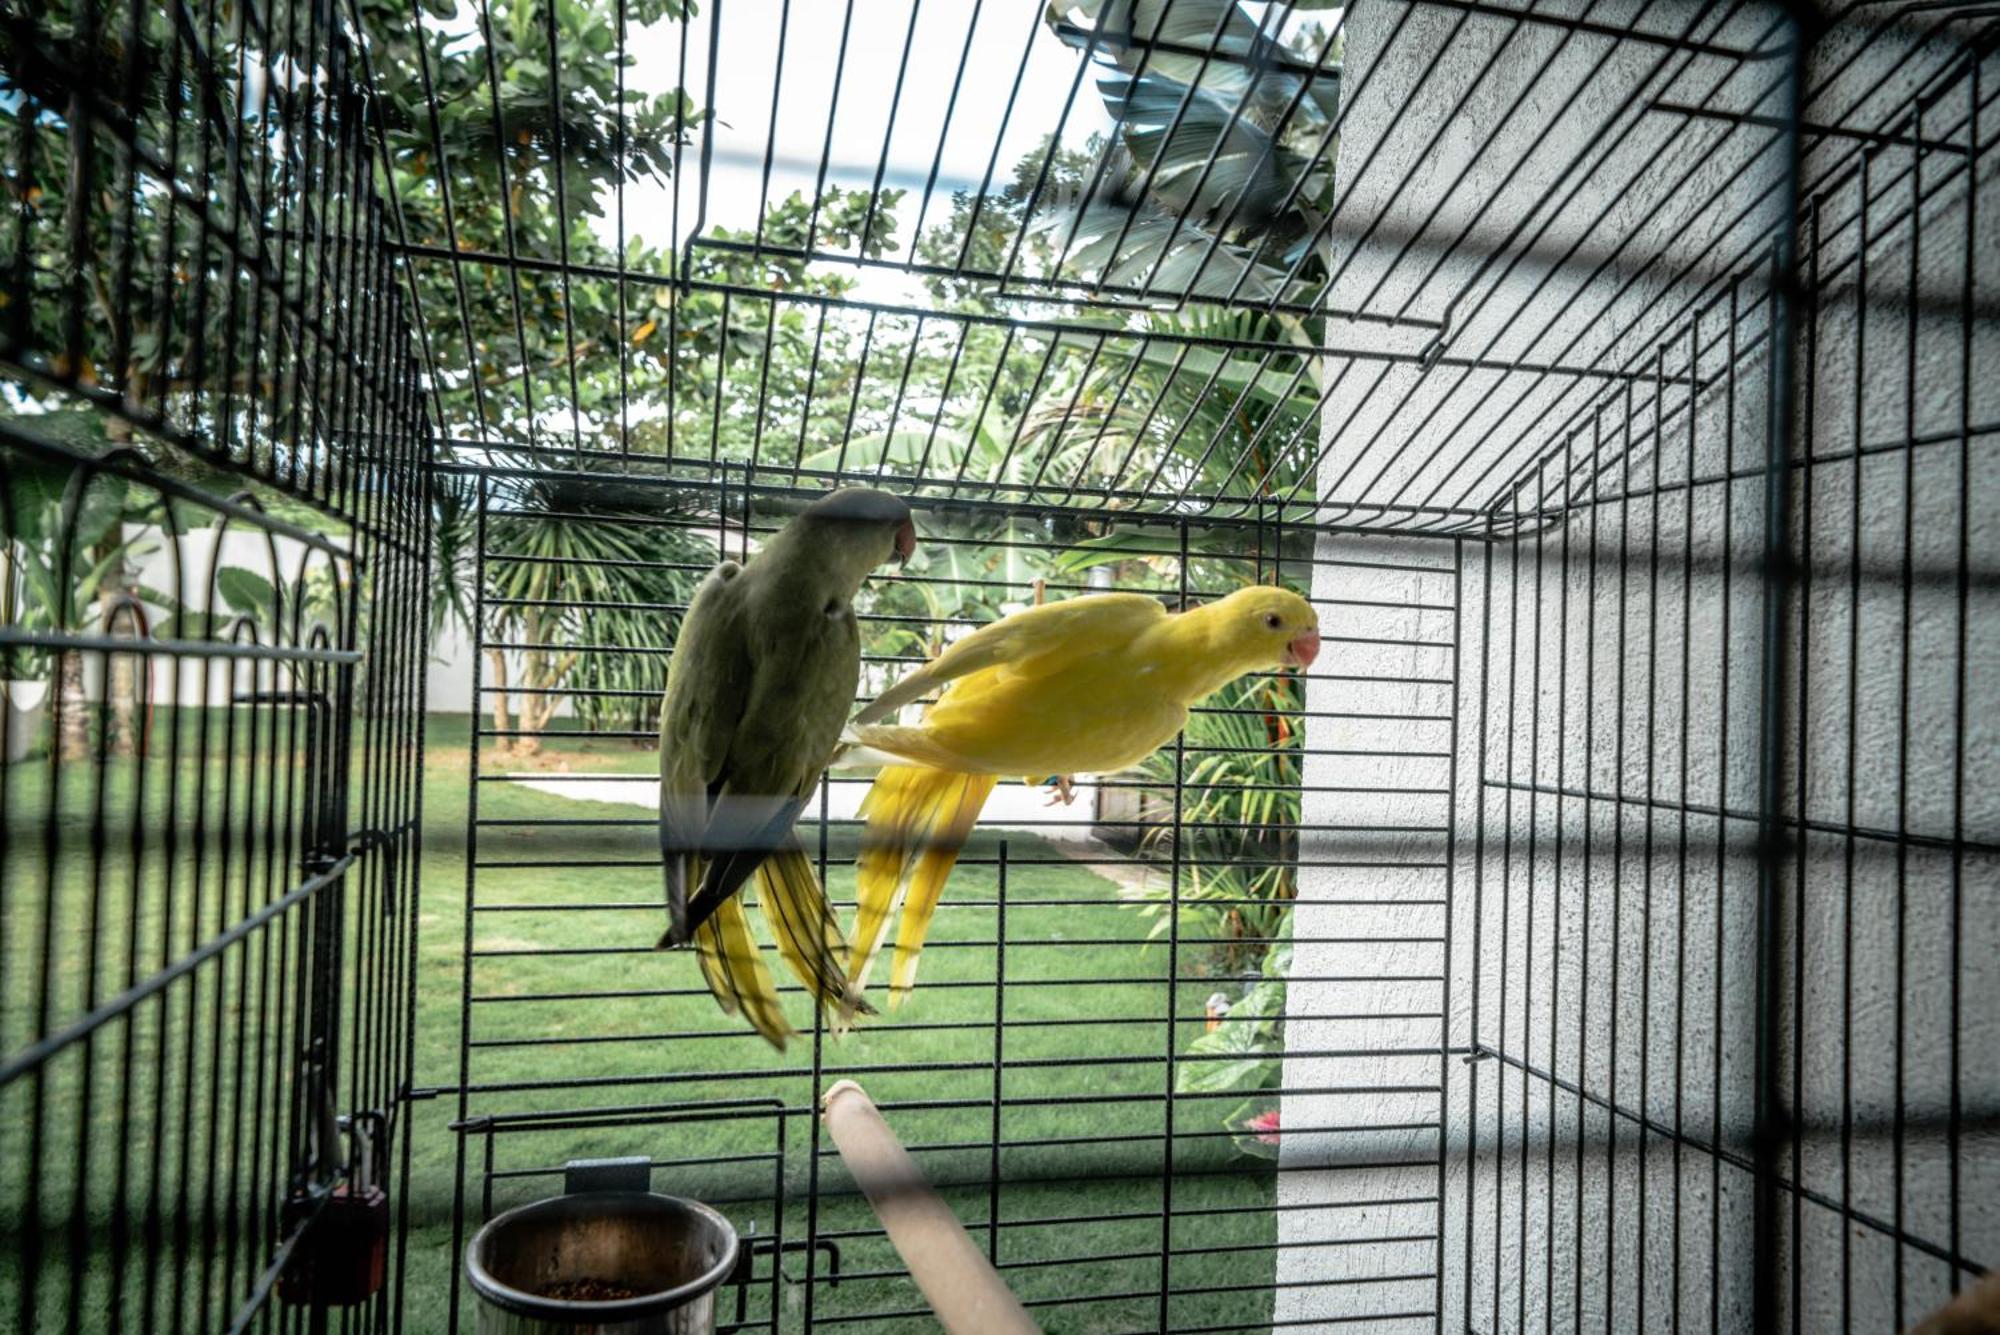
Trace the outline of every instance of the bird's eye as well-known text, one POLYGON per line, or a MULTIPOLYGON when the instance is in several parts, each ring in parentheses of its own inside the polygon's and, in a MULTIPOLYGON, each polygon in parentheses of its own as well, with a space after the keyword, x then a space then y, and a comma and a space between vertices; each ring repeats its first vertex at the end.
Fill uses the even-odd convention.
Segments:
POLYGON ((1279 629, 1282 624, 1282 619, 1277 613, 1267 613, 1264 618, 1264 622, 1267 628, 1274 630, 1279 629))

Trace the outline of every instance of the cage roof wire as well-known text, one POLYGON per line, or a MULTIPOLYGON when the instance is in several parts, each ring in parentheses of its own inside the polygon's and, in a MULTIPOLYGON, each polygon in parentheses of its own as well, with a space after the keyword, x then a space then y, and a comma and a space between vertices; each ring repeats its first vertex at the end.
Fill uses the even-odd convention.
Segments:
MULTIPOLYGON (((712 108, 668 182, 623 182, 619 225, 657 235, 669 219, 684 273, 648 272, 573 262, 562 245, 511 230, 507 255, 411 243, 416 257, 560 281, 587 280, 716 295, 769 335, 782 316, 864 330, 858 376, 898 382, 888 428, 929 433, 920 456, 855 451, 854 397, 844 425, 816 341, 807 421, 769 425, 753 366, 715 367, 716 381, 757 400, 757 442, 749 460, 716 451, 714 423, 684 422, 666 461, 724 484, 776 467, 789 482, 871 480, 943 499, 1162 515, 1272 516, 1327 525, 1478 536, 1540 521, 1514 494, 1612 399, 1676 384, 1705 393, 1703 350, 1670 357, 1720 300, 1754 304, 1768 281, 1783 152, 1787 22, 1771 7, 1710 0, 1579 0, 1520 8, 1474 0, 1356 0, 1398 7, 1385 45, 1348 67, 1342 11, 1300 1, 1085 0, 1068 7, 719 0, 694 19, 631 28, 631 87, 658 92, 682 85, 712 108), (1216 395, 1283 405, 1243 431, 1177 434, 1153 454, 1094 439, 1078 463, 1054 458, 1089 376, 1106 366, 1136 368, 1099 388, 1136 413, 1216 395), (823 245, 816 201, 830 188, 907 191, 892 213, 871 202, 862 237, 894 220, 897 248, 873 259, 823 245), (1309 180, 1326 196, 1275 282, 1224 237, 1247 213, 1299 206, 1309 180), (717 258, 748 250, 854 276, 842 296, 731 283, 717 258), (765 212, 796 192, 816 223, 803 244, 765 235, 765 212), (1476 86, 1513 88, 1506 114, 1478 124, 1453 114, 1476 86), (985 310, 941 310, 925 278, 978 285, 985 310), (991 225, 1010 186, 998 264, 975 257, 967 223, 991 225), (1052 191, 1049 147, 1080 156, 1082 184, 1052 191), (994 405, 995 388, 1007 371, 1032 381, 1026 404, 994 405), (918 258, 916 234, 956 226, 963 244, 918 258), (910 373, 926 340, 953 350, 929 382, 910 373), (998 464, 972 456, 980 429, 1008 438, 998 464), (1228 336, 1183 317, 1202 309, 1243 320, 1228 336), (1394 61, 1429 61, 1424 79, 1378 78, 1394 61), (807 450, 831 429, 843 431, 831 459, 807 450), (1060 238, 1037 269, 1028 237, 1060 238), (1264 179, 1283 155, 1289 187, 1264 179)), ((1882 19, 1904 55, 1857 87, 1839 55, 1820 62, 1802 96, 1806 195, 1851 170, 1861 148, 1909 135, 1916 52, 1933 42, 1964 42, 1954 70, 1976 50, 1960 13, 1882 19)), ((1922 122, 1926 143, 1963 140, 1973 109, 1948 104, 1922 122)), ((560 380, 544 389, 539 425, 560 436, 564 411, 560 380)), ((459 446, 497 443, 459 422, 443 433, 459 446)), ((1926 189, 1949 189, 1949 164, 1926 173, 1926 189)), ((571 410, 574 454, 592 453, 571 410)))

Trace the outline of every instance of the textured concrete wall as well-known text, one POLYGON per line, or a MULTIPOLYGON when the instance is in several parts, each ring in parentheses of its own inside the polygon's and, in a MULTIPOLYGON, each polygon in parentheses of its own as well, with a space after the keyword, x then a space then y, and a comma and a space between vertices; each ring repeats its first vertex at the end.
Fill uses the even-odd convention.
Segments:
MULTIPOLYGON (((1413 999, 1390 988, 1294 982, 1287 1087, 1428 1080, 1440 1093, 1360 1097, 1334 1107, 1363 1122, 1443 1115, 1443 1201, 1384 1209, 1342 1204, 1378 1194, 1435 1196, 1439 1169, 1323 1168, 1348 1143, 1287 1137, 1279 1239, 1352 1245, 1281 1252, 1279 1322, 1374 1314, 1370 1329, 1446 1329, 1748 1329, 1753 1289, 1749 1126, 1754 1054, 1763 512, 1771 382, 1762 273, 1708 262, 1749 251, 1768 154, 1643 104, 1711 99, 1755 113, 1769 79, 1534 30, 1477 33, 1449 11, 1362 4, 1348 18, 1351 107, 1339 164, 1353 216, 1378 225, 1356 238, 1333 304, 1399 289, 1419 315, 1458 305, 1453 344, 1541 362, 1637 368, 1630 379, 1497 372, 1492 380, 1342 362, 1326 421, 1322 497, 1352 502, 1400 476, 1491 479, 1464 499, 1525 522, 1536 508, 1569 509, 1539 532, 1466 545, 1459 576, 1322 568, 1320 594, 1403 604, 1365 614, 1397 638, 1458 640, 1455 694, 1399 680, 1426 650, 1350 645, 1333 669, 1368 681, 1314 681, 1313 709, 1385 699, 1405 715, 1458 712, 1451 835, 1409 834, 1388 845, 1409 861, 1451 855, 1447 1003, 1452 1060, 1320 1057, 1323 1050, 1437 1045, 1436 1021, 1310 1019, 1340 1000, 1385 1017, 1413 999), (1658 264, 1480 264, 1493 231, 1551 187, 1564 203, 1530 222, 1539 249, 1617 250, 1658 264), (1470 236, 1443 264, 1413 263, 1390 236, 1470 236), (1442 1281, 1313 1287, 1327 1278, 1434 1270, 1442 1281), (1443 1235, 1442 1244, 1367 1243, 1386 1223, 1443 1235), (1444 445, 1430 473, 1406 463, 1444 445)), ((2000 330, 1961 311, 2000 296, 2000 253, 1966 234, 1964 154, 1886 148, 1850 171, 1853 143, 1813 140, 1804 173, 1823 187, 1801 233, 1818 304, 1802 312, 1794 348, 1802 364, 1792 526, 1807 563, 1792 613, 1784 805, 1805 827, 1780 899, 1780 1073, 1800 1119, 1798 1231, 1782 1219, 1803 1329, 1893 1330, 1943 1299, 1950 1272, 1935 1246, 1990 1264, 2000 1255, 2000 929, 1993 921, 2000 768, 2000 504, 2000 330), (1968 1111, 1954 1170, 1944 1128, 1955 1080, 1968 1111)), ((1343 906, 1366 885, 1414 896, 1415 871, 1302 870, 1297 975, 1390 967, 1390 953, 1311 937, 1443 931, 1429 909, 1343 906)), ((1815 57, 1816 118, 1871 127, 1892 116, 1950 56, 1893 46, 1860 54, 1843 34, 1815 57)), ((1442 762, 1324 755, 1315 737, 1306 785, 1396 787, 1442 762)), ((1432 808, 1404 797, 1308 792, 1308 822, 1432 808)), ((1449 542, 1329 538, 1323 555, 1393 552, 1449 566, 1449 542)), ((1965 139, 1966 87, 1923 110, 1924 137, 1965 139)), ((1369 741, 1381 751, 1421 749, 1439 726, 1410 719, 1369 741)), ((1974 156, 1980 218, 2000 218, 1991 152, 1974 156)), ((1696 10, 1592 10, 1666 30, 1696 10)), ((1747 44, 1759 25, 1742 13, 1710 38, 1747 44)), ((1324 1100, 1290 1097, 1302 1120, 1324 1100)))
MULTIPOLYGON (((1327 648, 1306 689, 1310 746, 1303 770, 1300 900, 1294 916, 1295 955, 1289 988, 1280 1190, 1277 1320, 1330 1320, 1362 1312, 1428 1312, 1435 1284, 1426 1279, 1383 1279, 1432 1271, 1439 1171, 1439 1096, 1446 931, 1456 579, 1449 543, 1360 537, 1320 543, 1314 583, 1327 648)), ((1427 1321, 1387 1323, 1383 1329, 1429 1329, 1427 1321)))

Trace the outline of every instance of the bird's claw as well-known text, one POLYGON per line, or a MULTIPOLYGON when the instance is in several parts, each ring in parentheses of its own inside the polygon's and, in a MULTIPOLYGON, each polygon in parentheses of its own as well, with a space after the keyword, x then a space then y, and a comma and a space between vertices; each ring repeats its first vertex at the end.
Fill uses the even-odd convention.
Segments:
POLYGON ((1050 796, 1044 806, 1053 806, 1059 803, 1065 806, 1071 805, 1075 801, 1076 791, 1073 777, 1066 775, 1054 776, 1049 782, 1050 796))

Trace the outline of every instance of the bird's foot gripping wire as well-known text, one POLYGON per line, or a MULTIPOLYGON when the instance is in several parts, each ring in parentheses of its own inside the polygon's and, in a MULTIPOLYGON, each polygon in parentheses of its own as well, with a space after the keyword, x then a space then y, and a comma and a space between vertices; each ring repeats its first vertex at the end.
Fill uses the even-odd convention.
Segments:
POLYGON ((1072 805, 1076 796, 1076 789, 1074 777, 1070 775, 1057 775, 1050 778, 1047 782, 1050 794, 1045 806, 1053 806, 1059 803, 1065 806, 1072 805))

